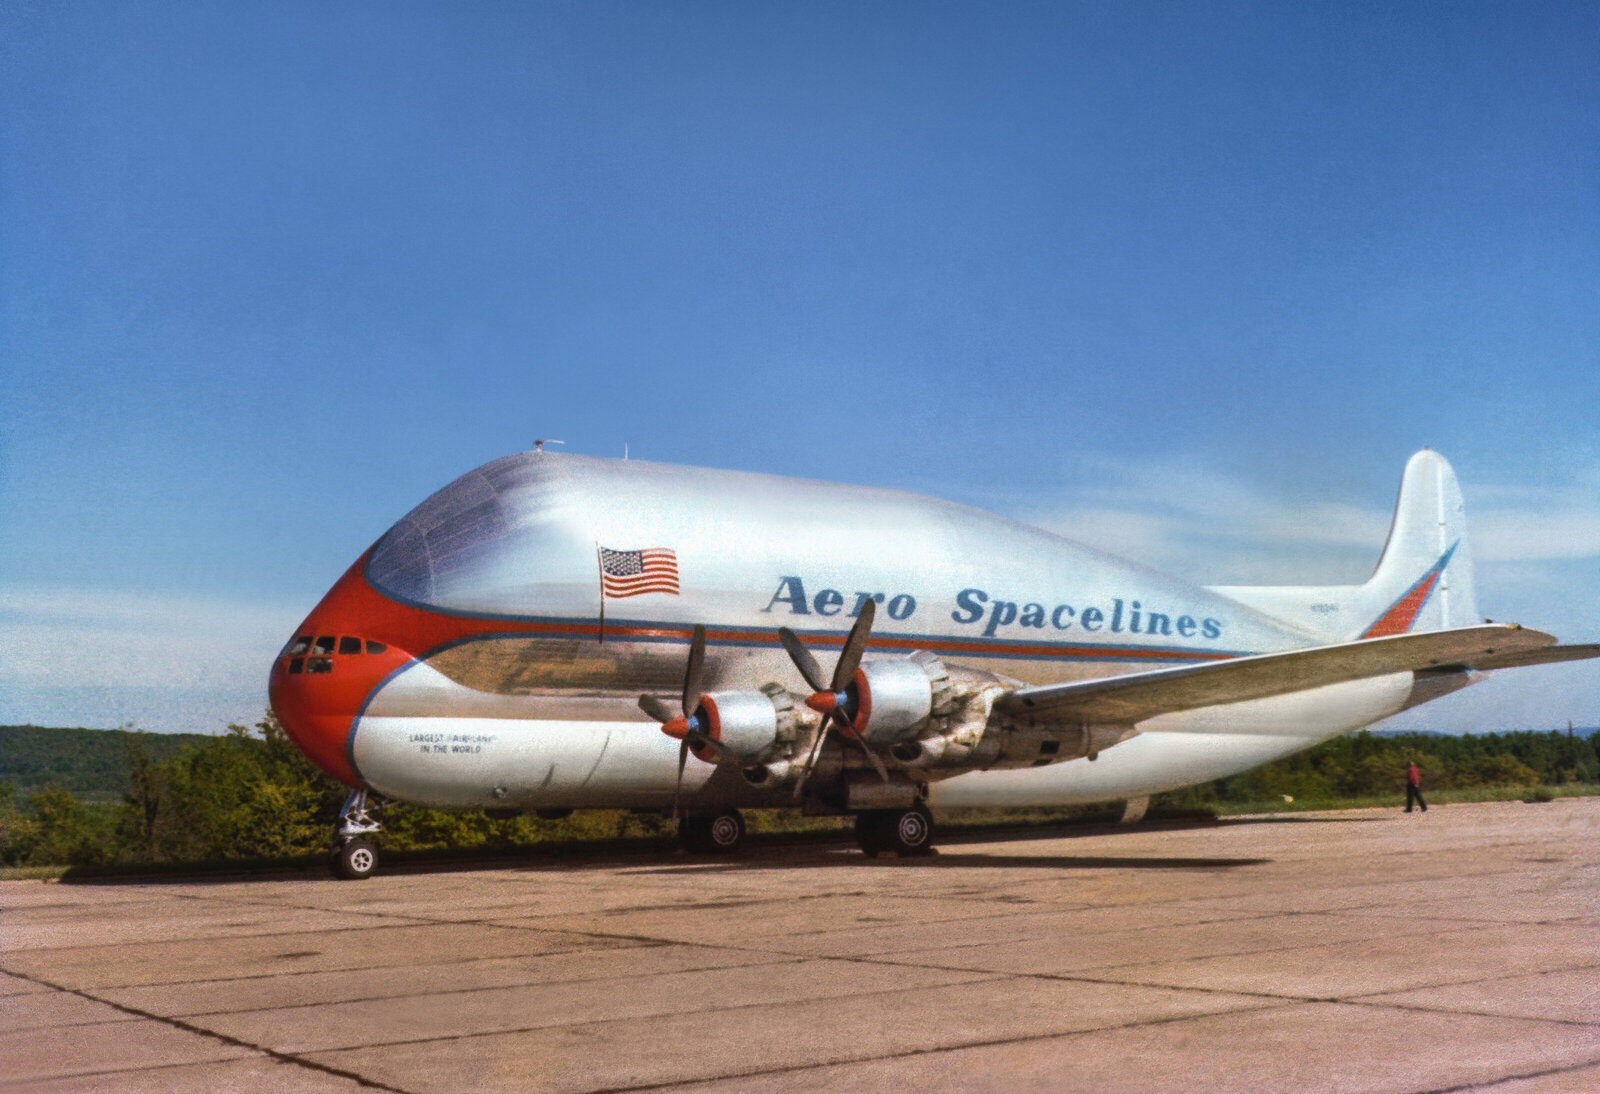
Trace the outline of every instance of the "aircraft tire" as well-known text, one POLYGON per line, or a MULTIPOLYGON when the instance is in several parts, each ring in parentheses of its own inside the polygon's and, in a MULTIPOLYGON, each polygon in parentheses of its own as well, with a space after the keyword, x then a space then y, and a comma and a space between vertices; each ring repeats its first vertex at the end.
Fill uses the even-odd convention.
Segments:
POLYGON ((694 854, 730 855, 741 847, 747 831, 743 816, 735 809, 729 809, 721 814, 709 817, 684 817, 680 823, 680 838, 687 850, 694 854))
POLYGON ((371 876, 375 870, 378 862, 378 853, 374 844, 367 839, 358 837, 347 841, 334 851, 332 859, 332 870, 336 877, 345 880, 363 880, 371 876))
POLYGON ((880 825, 878 839, 880 849, 893 852, 901 857, 911 857, 924 856, 933 853, 934 827, 932 816, 926 806, 919 802, 909 809, 887 811, 880 825))
POLYGON ((874 858, 889 848, 884 847, 884 833, 886 826, 886 816, 891 815, 893 811, 868 810, 855 814, 854 831, 858 845, 867 857, 874 858))

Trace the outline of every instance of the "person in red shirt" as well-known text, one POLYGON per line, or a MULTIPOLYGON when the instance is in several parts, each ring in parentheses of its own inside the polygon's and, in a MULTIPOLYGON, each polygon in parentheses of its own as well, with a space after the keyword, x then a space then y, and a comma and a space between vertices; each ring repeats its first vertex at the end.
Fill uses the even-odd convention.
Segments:
POLYGON ((1408 763, 1406 774, 1407 780, 1407 796, 1405 812, 1409 813, 1413 811, 1413 804, 1420 806, 1422 812, 1427 812, 1427 806, 1420 789, 1420 771, 1414 761, 1408 763))

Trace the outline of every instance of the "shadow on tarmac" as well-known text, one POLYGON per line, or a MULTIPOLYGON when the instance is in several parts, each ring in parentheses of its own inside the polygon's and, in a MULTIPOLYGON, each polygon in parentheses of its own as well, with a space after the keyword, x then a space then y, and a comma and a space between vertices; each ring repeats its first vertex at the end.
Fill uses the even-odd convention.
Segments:
MULTIPOLYGON (((565 871, 624 868, 628 873, 665 874, 830 867, 849 868, 912 866, 931 868, 1001 869, 1006 868, 1049 869, 1223 870, 1266 863, 1272 859, 1138 856, 1022 855, 964 850, 965 846, 1059 841, 1080 836, 1124 835, 1221 827, 1231 824, 1329 822, 1322 818, 1255 817, 1217 821, 1155 820, 1132 826, 1109 824, 941 829, 934 855, 901 859, 888 855, 873 859, 858 851, 850 829, 794 835, 754 835, 741 852, 728 858, 690 855, 672 837, 639 837, 621 841, 554 843, 507 848, 382 854, 377 876, 441 875, 473 871, 565 871)), ((307 856, 294 861, 173 866, 148 871, 72 869, 62 876, 61 883, 84 885, 228 885, 243 882, 307 883, 331 880, 326 860, 307 856)))
POLYGON ((693 862, 688 865, 649 867, 626 872, 634 874, 684 874, 762 870, 785 870, 799 867, 892 868, 898 866, 922 868, 1007 869, 1017 868, 1067 870, 1110 869, 1158 870, 1223 870, 1270 863, 1270 858, 1141 857, 1077 856, 1030 856, 940 851, 932 855, 906 858, 883 856, 874 859, 854 851, 826 856, 741 858, 693 862))

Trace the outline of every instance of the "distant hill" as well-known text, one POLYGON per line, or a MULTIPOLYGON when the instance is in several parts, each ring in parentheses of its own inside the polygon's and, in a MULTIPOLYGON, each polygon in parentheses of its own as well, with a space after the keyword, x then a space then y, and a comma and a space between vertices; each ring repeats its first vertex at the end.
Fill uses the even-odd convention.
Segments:
POLYGON ((25 726, 0 726, 0 783, 9 782, 23 795, 53 783, 89 800, 115 798, 130 789, 124 737, 140 736, 152 760, 165 760, 189 746, 212 739, 207 735, 183 733, 138 735, 119 730, 25 726))

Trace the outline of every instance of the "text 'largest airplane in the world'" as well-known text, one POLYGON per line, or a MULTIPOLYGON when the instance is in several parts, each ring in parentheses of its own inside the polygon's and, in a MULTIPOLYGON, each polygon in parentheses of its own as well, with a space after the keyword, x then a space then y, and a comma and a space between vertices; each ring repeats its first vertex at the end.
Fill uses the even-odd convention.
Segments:
POLYGON ((1407 463, 1390 537, 1373 576, 1362 586, 1200 588, 984 510, 906 493, 742 473, 533 451, 503 457, 457 479, 402 518, 335 584, 273 663, 270 703, 295 743, 321 768, 354 788, 342 815, 335 864, 344 877, 371 873, 379 822, 368 795, 445 808, 554 812, 584 807, 677 811, 685 841, 703 850, 730 850, 744 836, 741 810, 784 807, 853 815, 864 851, 916 854, 932 847, 932 807, 1050 806, 1141 797, 1241 772, 1454 691, 1495 670, 1597 656, 1600 645, 1563 646, 1543 632, 1480 620, 1460 492, 1449 464, 1429 450, 1407 463))

